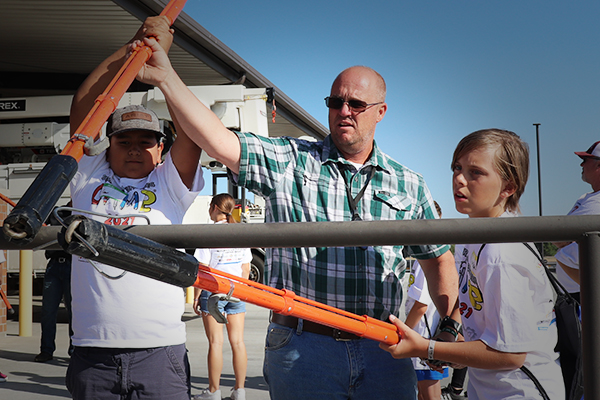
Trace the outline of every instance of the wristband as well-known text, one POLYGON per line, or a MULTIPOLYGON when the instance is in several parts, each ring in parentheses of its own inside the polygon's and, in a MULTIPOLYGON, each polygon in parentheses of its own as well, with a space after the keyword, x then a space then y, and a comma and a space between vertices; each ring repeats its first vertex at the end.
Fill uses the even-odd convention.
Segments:
POLYGON ((447 326, 440 329, 440 332, 446 332, 452 334, 455 339, 457 338, 458 334, 458 332, 451 328, 447 326))
POLYGON ((461 329, 461 324, 454 320, 448 316, 446 316, 440 321, 438 330, 445 332, 451 333, 455 338, 459 335, 458 334, 461 329))
POLYGON ((435 341, 430 339, 429 341, 428 350, 428 359, 430 360, 434 360, 434 355, 435 341))

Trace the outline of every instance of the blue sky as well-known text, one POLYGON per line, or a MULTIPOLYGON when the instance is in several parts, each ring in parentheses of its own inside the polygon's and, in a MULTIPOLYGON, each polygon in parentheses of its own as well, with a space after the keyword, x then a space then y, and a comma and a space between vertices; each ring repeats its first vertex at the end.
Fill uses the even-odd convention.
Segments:
POLYGON ((445 218, 464 217, 455 211, 452 196, 450 163, 453 150, 460 139, 472 131, 492 127, 513 130, 529 143, 531 155, 530 179, 521 202, 523 215, 538 216, 538 190, 535 123, 540 123, 542 205, 543 215, 565 215, 579 196, 592 190, 581 179, 580 159, 572 152, 583 151, 600 138, 600 60, 599 39, 600 2, 582 1, 503 0, 455 1, 355 1, 333 2, 306 0, 301 2, 247 1, 209 2, 190 0, 183 10, 327 127, 327 110, 322 99, 328 95, 332 81, 342 69, 354 65, 367 65, 381 73, 386 80, 388 112, 376 131, 376 142, 390 156, 424 176, 434 197, 442 206, 445 218))

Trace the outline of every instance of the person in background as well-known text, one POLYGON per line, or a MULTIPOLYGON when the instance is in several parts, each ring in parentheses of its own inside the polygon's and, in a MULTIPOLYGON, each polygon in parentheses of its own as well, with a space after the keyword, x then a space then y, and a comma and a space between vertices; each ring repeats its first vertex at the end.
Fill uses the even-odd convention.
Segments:
MULTIPOLYGON (((157 400, 189 400, 191 393, 190 369, 186 346, 186 331, 182 316, 185 309, 184 293, 181 288, 136 274, 128 273, 117 267, 90 261, 73 255, 72 270, 73 351, 67 372, 66 386, 74 399, 116 400, 138 398, 157 400)), ((184 215, 203 186, 202 171, 199 161, 201 149, 192 142, 181 129, 176 129, 177 136, 169 151, 162 157, 165 135, 155 113, 140 105, 129 105, 115 110, 107 122, 106 133, 111 147, 95 156, 84 155, 78 165, 78 170, 69 186, 74 208, 96 212, 89 217, 109 225, 165 225, 182 223, 184 215)), ((83 120, 98 96, 111 80, 126 58, 127 46, 123 46, 97 67, 82 84, 73 98, 70 123, 72 134, 83 120)), ((168 50, 172 41, 167 17, 154 17, 147 20, 134 38, 151 35, 168 50)))
MULTIPOLYGON (((440 317, 433 303, 429 294, 427 283, 422 270, 418 261, 415 261, 411 267, 407 292, 406 309, 406 325, 424 337, 428 338, 432 338, 439 323, 440 317)), ((441 396, 441 389, 440 380, 448 376, 448 368, 444 367, 443 372, 433 370, 423 361, 419 358, 412 358, 413 366, 417 377, 418 385, 418 396, 419 400, 439 400, 441 396)), ((442 215, 441 208, 438 203, 434 201, 437 213, 440 219, 442 215)))
MULTIPOLYGON (((455 256, 457 264, 461 266, 459 277, 460 286, 459 297, 465 342, 448 343, 425 339, 394 317, 389 318, 402 331, 402 340, 394 345, 380 344, 395 357, 419 357, 431 360, 440 360, 469 367, 468 395, 470 400, 537 399, 540 395, 539 390, 523 368, 527 369, 536 377, 551 399, 564 399, 565 393, 558 353, 554 351, 557 340, 557 328, 554 319, 553 291, 545 271, 534 252, 533 245, 529 243, 530 249, 523 243, 495 243, 486 245, 476 244, 456 246, 455 256)), ((459 142, 452 159, 454 201, 457 211, 472 218, 511 218, 519 213, 519 200, 525 188, 529 171, 529 153, 527 145, 513 132, 496 129, 486 129, 469 134, 459 142)))
POLYGON ((441 400, 466 400, 468 397, 466 392, 463 393, 465 379, 468 371, 467 367, 463 368, 456 368, 452 369, 451 380, 449 384, 446 387, 442 388, 441 395, 441 400))
MULTIPOLYGON (((201 315, 209 343, 208 357, 209 387, 200 394, 191 397, 196 400, 221 400, 220 380, 223 364, 223 326, 209 312, 209 299, 213 293, 194 287, 194 301, 193 308, 197 315, 201 315)), ((232 400, 245 400, 245 391, 244 387, 247 368, 247 357, 244 337, 245 303, 236 299, 229 300, 219 300, 218 305, 219 312, 227 318, 227 332, 232 351, 233 365, 236 383, 230 396, 232 400)), ((252 254, 250 248, 222 248, 220 249, 197 249, 194 255, 200 263, 214 269, 247 279, 249 277, 252 254)), ((225 224, 238 222, 231 216, 236 204, 234 198, 228 194, 222 193, 213 197, 210 204, 209 213, 211 220, 216 224, 225 224)))
MULTIPOLYGON (((71 338, 72 334, 71 289, 71 255, 65 251, 59 250, 48 250, 44 253, 48 261, 44 277, 44 284, 42 296, 41 337, 40 353, 34 357, 34 361, 43 363, 53 359, 53 354, 56 349, 56 328, 58 310, 62 299, 67 311, 69 330, 69 341, 68 356, 72 354, 73 350, 71 338)), ((53 225, 58 225, 53 212, 46 224, 53 225)), ((64 219, 67 215, 61 215, 64 219)))
MULTIPOLYGON (((600 214, 600 141, 593 143, 587 151, 574 153, 582 159, 580 165, 582 168, 581 176, 583 181, 587 183, 591 186, 592 191, 583 195, 577 200, 572 208, 567 215, 589 215, 600 214)), ((581 304, 580 294, 579 247, 577 242, 560 242, 555 244, 559 249, 555 255, 557 262, 556 274, 559 281, 563 286, 577 302, 581 304)), ((565 382, 572 382, 575 372, 572 370, 563 370, 565 382)), ((569 363, 569 359, 563 357, 573 357, 570 355, 562 356, 565 362, 569 363)), ((581 311, 579 315, 581 320, 581 311)))
MULTIPOLYGON (((593 144, 587 151, 574 153, 581 158, 582 176, 582 180, 591 185, 592 191, 583 195, 577 200, 572 208, 567 215, 583 215, 600 214, 600 141, 593 144)), ((576 300, 580 303, 579 252, 578 244, 575 242, 563 242, 559 243, 554 243, 560 248, 555 256, 558 264, 556 273, 559 281, 576 300)))
MULTIPOLYGON (((140 81, 158 86, 171 105, 171 111, 191 138, 211 156, 228 167, 232 181, 266 199, 266 222, 358 221, 436 218, 432 198, 422 176, 401 165, 379 150, 374 141, 375 129, 387 112, 385 80, 375 70, 364 66, 355 66, 342 71, 335 79, 325 103, 329 110, 330 134, 320 143, 291 138, 269 138, 228 130, 213 112, 196 99, 174 71, 166 54, 151 37, 143 41, 153 49, 153 55, 137 74, 140 81)), ((359 399, 416 399, 417 383, 410 359, 396 360, 383 352, 376 341, 363 339, 354 334, 283 314, 273 313, 267 333, 263 371, 272 399, 313 399, 320 398, 359 399)), ((402 302, 401 281, 406 265, 401 246, 362 246, 356 247, 279 248, 267 250, 267 283, 274 288, 291 290, 300 296, 360 315, 386 320, 390 314, 399 315, 402 302)), ((447 245, 411 246, 413 255, 418 258, 427 278, 434 303, 441 315, 446 316, 444 336, 446 340, 456 340, 459 315, 457 304, 457 276, 453 257, 447 245)))

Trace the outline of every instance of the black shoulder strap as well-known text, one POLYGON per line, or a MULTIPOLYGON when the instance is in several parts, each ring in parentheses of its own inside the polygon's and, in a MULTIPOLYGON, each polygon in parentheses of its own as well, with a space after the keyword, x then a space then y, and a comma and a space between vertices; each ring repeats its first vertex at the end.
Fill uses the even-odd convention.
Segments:
POLYGON ((569 298, 572 298, 576 303, 576 301, 565 288, 551 272, 547 266, 547 263, 545 259, 542 259, 537 250, 533 249, 528 243, 523 243, 538 259, 543 266, 545 270, 549 280, 553 287, 555 291, 558 295, 563 295, 569 298))
POLYGON ((429 336, 429 338, 432 338, 432 335, 430 327, 428 321, 426 313, 425 315, 424 313, 423 317, 429 336))
POLYGON ((529 369, 524 366, 521 366, 520 369, 532 380, 539 391, 541 395, 544 400, 550 400, 549 396, 548 395, 545 391, 545 390, 541 384, 529 369))
MULTIPOLYGON (((546 260, 541 257, 536 249, 532 248, 528 243, 523 243, 536 257, 545 269, 547 275, 550 282, 553 287, 555 292, 559 295, 563 295, 576 301, 565 288, 551 272, 547 266, 546 260)), ((484 243, 479 250, 476 263, 477 264, 479 260, 482 251, 486 244, 484 243)))
POLYGON ((486 245, 486 243, 482 244, 478 252, 476 263, 476 265, 478 264, 481 253, 483 249, 486 245))

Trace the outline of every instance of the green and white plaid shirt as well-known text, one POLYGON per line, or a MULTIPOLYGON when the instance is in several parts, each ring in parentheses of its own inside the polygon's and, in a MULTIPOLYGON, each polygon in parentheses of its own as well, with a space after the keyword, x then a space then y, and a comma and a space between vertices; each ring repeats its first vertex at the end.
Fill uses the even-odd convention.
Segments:
MULTIPOLYGON (((267 138, 248 133, 237 133, 241 143, 240 174, 230 176, 242 186, 266 199, 266 222, 300 222, 351 221, 352 214, 347 195, 346 180, 351 187, 352 197, 356 196, 365 185, 373 167, 377 169, 357 206, 357 212, 363 221, 436 218, 433 200, 422 176, 402 166, 380 151, 375 144, 371 157, 358 171, 353 164, 344 159, 328 136, 323 142, 311 142, 289 138, 267 138)), ((266 281, 271 287, 291 289, 298 295, 354 313, 383 319, 391 313, 398 315, 402 297, 401 281, 406 265, 401 246, 370 246, 365 248, 357 247, 283 248, 267 249, 267 266, 266 281)), ((416 258, 427 259, 439 256, 449 249, 447 245, 410 246, 416 258)))

